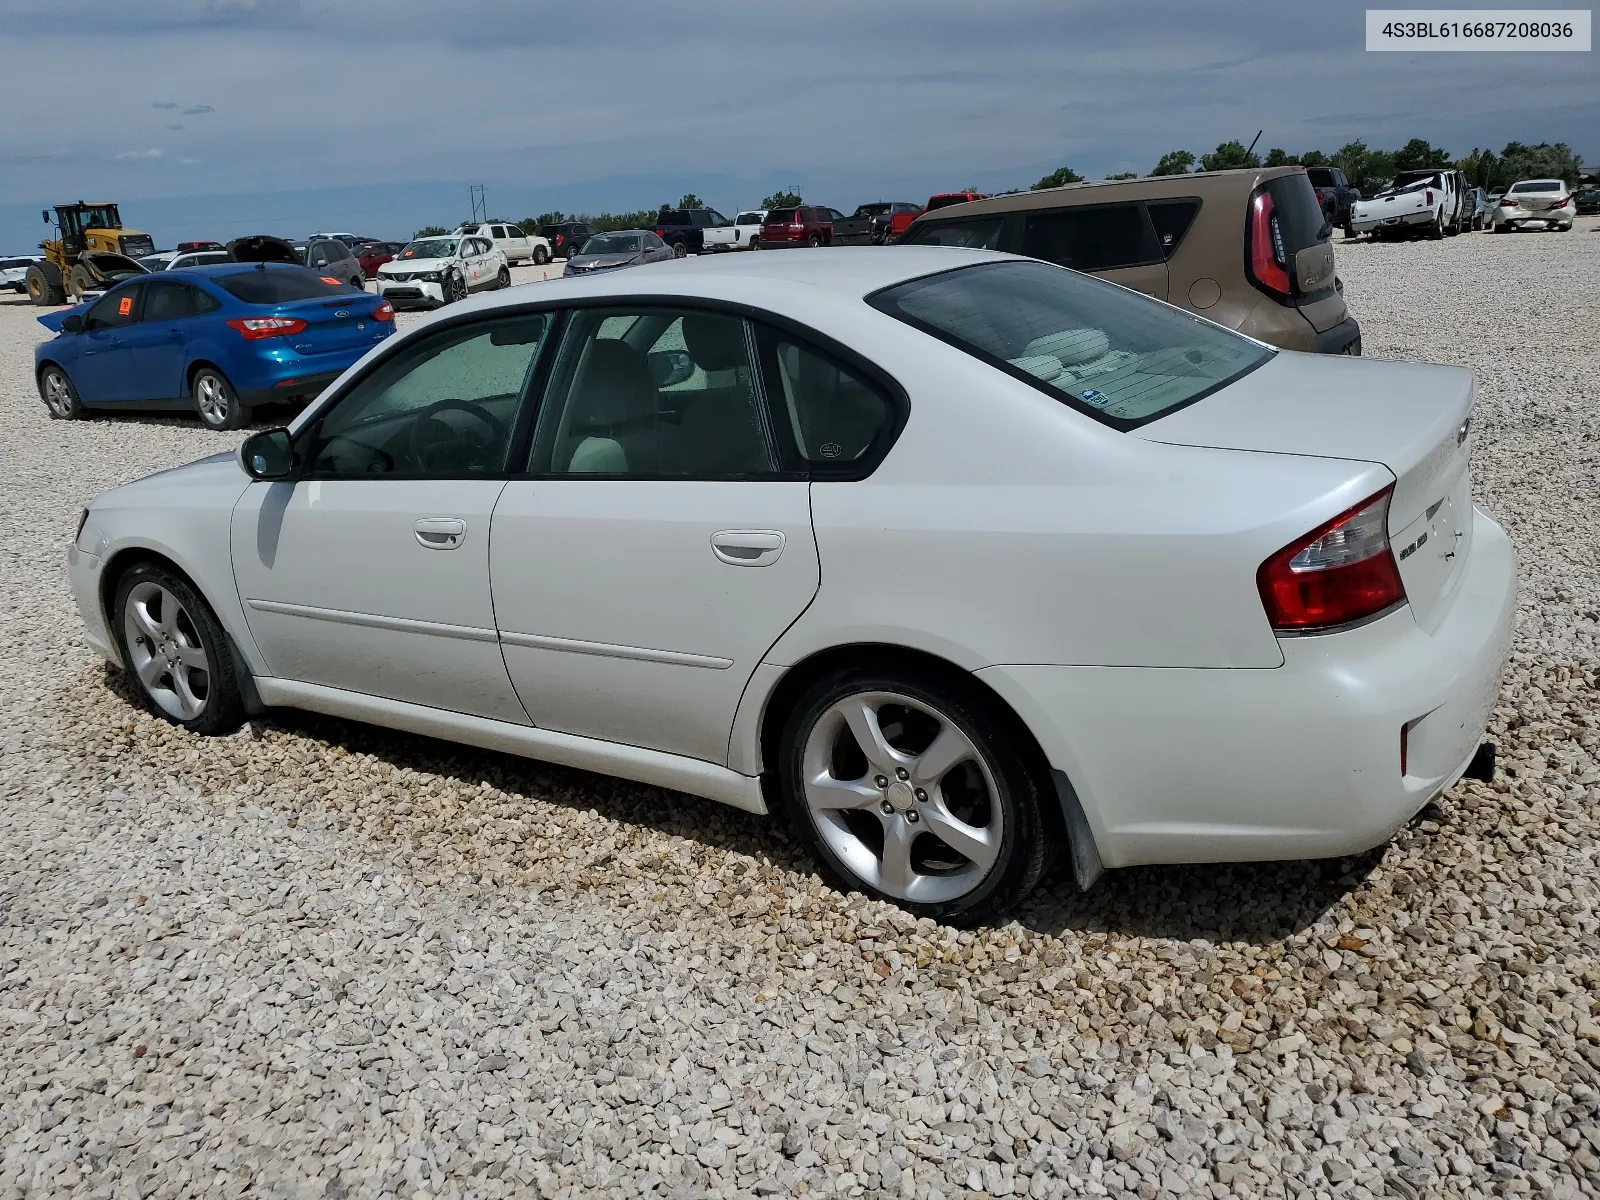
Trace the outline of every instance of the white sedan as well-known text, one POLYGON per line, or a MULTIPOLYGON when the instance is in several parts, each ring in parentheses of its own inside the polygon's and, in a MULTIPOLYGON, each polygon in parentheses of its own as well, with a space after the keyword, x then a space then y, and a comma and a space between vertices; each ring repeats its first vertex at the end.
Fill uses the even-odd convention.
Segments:
POLYGON ((1474 376, 1456 368, 1282 352, 1115 285, 1039 262, 959 248, 891 247, 707 258, 549 284, 459 305, 374 349, 288 427, 256 433, 239 450, 103 493, 88 508, 68 562, 90 645, 133 675, 153 711, 198 733, 224 733, 262 706, 293 706, 595 770, 790 818, 834 882, 949 921, 984 921, 1015 903, 1060 853, 1085 887, 1104 866, 1347 855, 1378 844, 1457 778, 1493 769, 1483 735, 1513 627, 1515 577, 1510 541, 1468 493, 1474 376))
POLYGON ((465 299, 473 292, 509 288, 511 284, 509 265, 504 255, 487 237, 445 235, 418 239, 407 244, 396 257, 378 268, 375 289, 397 309, 414 307, 435 308, 465 299))
POLYGON ((1489 220, 1490 231, 1501 233, 1527 228, 1531 225, 1550 230, 1569 231, 1572 227, 1576 211, 1575 199, 1564 181, 1558 178, 1517 181, 1496 203, 1489 220))

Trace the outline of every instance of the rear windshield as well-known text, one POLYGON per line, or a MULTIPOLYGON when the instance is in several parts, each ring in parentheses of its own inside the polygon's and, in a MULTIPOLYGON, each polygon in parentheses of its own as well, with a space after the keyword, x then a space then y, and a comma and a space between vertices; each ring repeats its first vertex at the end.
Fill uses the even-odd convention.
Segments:
POLYGON ((1537 181, 1527 181, 1516 183, 1511 190, 1515 193, 1544 192, 1558 192, 1563 185, 1560 180, 1539 180, 1537 181))
POLYGON ((925 210, 930 212, 939 209, 969 202, 968 194, 951 194, 931 197, 925 210))
POLYGON ((736 225, 745 225, 760 224, 764 219, 764 214, 759 211, 752 211, 738 213, 735 220, 736 225))
POLYGON ((1331 229, 1315 191, 1306 175, 1297 173, 1272 179, 1265 186, 1271 194, 1288 258, 1292 259, 1301 250, 1329 238, 1331 229))
POLYGON ((765 219, 766 223, 789 223, 797 220, 799 209, 790 208, 786 209, 775 209, 768 212, 765 219))
POLYGON ((963 221, 920 221, 913 224, 904 239, 905 244, 948 246, 987 249, 997 249, 1003 217, 997 216, 963 221))
POLYGON ((1336 186, 1332 170, 1325 168, 1316 168, 1307 170, 1308 178, 1314 187, 1332 187, 1336 186))
POLYGON ((1106 282, 1041 262, 1005 262, 965 267, 894 286, 868 298, 874 306, 1116 428, 1134 428, 1194 402, 1268 360, 1274 351, 1219 327, 1106 282))
POLYGON ((281 267, 237 272, 214 278, 214 282, 243 302, 251 304, 280 304, 351 292, 351 286, 343 282, 330 283, 312 270, 296 267, 281 267))

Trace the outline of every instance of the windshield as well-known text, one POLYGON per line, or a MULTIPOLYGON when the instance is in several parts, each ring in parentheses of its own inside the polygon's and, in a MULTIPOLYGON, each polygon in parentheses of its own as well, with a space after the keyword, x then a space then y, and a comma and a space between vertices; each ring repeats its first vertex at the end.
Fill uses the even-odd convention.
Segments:
POLYGON ((459 240, 452 238, 432 238, 417 240, 409 243, 398 257, 405 260, 416 259, 450 258, 455 256, 459 240))
POLYGON ((874 306, 1116 428, 1131 429, 1194 402, 1269 359, 1275 351, 1212 324, 1100 280, 1044 263, 1006 262, 965 267, 894 286, 868 298, 874 306))
POLYGON ((584 244, 580 253, 585 256, 595 255, 628 254, 638 253, 642 248, 640 237, 636 234, 601 234, 590 237, 584 244))
POLYGON ((1511 190, 1514 193, 1545 192, 1557 192, 1564 186, 1560 180, 1537 180, 1535 181, 1525 181, 1516 183, 1511 190))

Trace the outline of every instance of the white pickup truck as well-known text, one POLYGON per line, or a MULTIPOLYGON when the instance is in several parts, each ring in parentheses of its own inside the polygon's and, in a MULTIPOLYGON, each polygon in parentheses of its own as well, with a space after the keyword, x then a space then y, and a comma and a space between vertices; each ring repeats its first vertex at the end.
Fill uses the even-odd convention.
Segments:
POLYGON ((456 236, 476 235, 490 240, 495 248, 502 252, 510 264, 533 262, 536 266, 550 262, 552 254, 548 240, 541 236, 526 234, 522 228, 516 224, 500 222, 486 222, 461 225, 455 232, 456 236))
POLYGON ((1460 171, 1446 169, 1399 172, 1389 187, 1372 198, 1358 201, 1353 205, 1350 226, 1354 235, 1369 234, 1375 237, 1424 234, 1435 239, 1461 232, 1464 188, 1460 171))
POLYGON ((764 210, 745 210, 738 213, 731 224, 707 226, 703 231, 703 251, 708 252, 758 248, 760 230, 766 214, 764 210))

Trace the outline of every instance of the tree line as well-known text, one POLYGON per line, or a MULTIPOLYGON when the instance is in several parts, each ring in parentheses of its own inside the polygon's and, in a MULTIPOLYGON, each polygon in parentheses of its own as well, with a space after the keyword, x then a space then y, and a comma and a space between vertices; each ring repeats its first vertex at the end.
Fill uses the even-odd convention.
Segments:
MULTIPOLYGON (((1507 143, 1498 155, 1491 149, 1476 149, 1459 159, 1421 139, 1413 138, 1397 150, 1372 149, 1362 140, 1351 141, 1330 154, 1317 149, 1294 155, 1280 148, 1269 149, 1263 158, 1235 139, 1219 144, 1214 152, 1198 156, 1186 149, 1164 153, 1148 175, 1157 176, 1185 174, 1197 169, 1204 171, 1295 165, 1340 168, 1353 186, 1369 196, 1386 189, 1399 171, 1450 168, 1461 169, 1472 184, 1493 192, 1502 192, 1521 178, 1563 178, 1572 187, 1583 173, 1582 162, 1566 143, 1528 145, 1515 141, 1507 143)), ((1032 191, 1083 181, 1083 177, 1065 166, 1038 180, 1032 191)), ((1110 179, 1136 178, 1134 172, 1106 176, 1110 179)))

